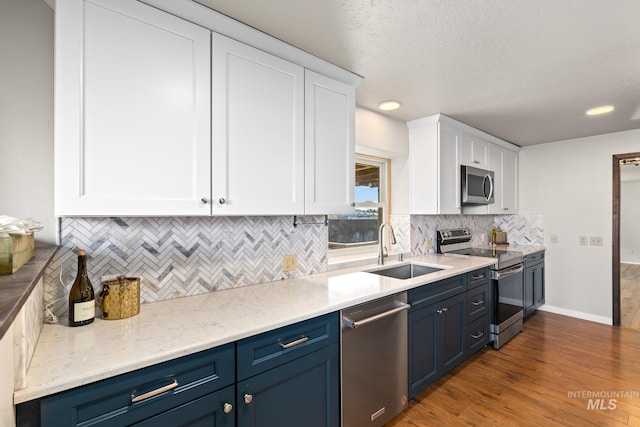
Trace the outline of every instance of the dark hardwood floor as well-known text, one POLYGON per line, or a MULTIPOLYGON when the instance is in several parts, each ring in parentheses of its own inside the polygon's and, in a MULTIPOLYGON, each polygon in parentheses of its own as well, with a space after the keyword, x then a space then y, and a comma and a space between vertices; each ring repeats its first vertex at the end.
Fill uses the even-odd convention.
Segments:
POLYGON ((619 328, 545 312, 536 312, 525 322, 524 331, 499 350, 487 348, 420 394, 409 403, 409 408, 388 423, 386 427, 430 426, 640 426, 640 331, 626 328, 619 328))

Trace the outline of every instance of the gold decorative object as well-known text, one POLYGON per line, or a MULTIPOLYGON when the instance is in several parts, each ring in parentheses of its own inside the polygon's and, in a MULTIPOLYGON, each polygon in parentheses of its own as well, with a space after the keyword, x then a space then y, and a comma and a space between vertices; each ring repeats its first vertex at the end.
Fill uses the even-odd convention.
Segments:
POLYGON ((124 277, 120 276, 115 279, 104 281, 102 282, 101 305, 101 319, 112 320, 122 319, 134 316, 138 314, 140 310, 140 279, 135 277, 124 277))
POLYGON ((12 234, 5 237, 0 237, 0 275, 6 275, 15 273, 18 269, 32 258, 34 254, 34 237, 33 233, 29 233, 25 234, 12 234))

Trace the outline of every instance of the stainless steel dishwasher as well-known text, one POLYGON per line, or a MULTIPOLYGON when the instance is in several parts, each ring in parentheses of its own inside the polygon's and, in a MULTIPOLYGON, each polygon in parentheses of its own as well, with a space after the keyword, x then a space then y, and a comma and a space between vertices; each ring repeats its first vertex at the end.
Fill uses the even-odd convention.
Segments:
POLYGON ((341 310, 342 329, 342 411, 343 427, 381 426, 407 407, 408 384, 407 335, 407 313, 408 307, 406 293, 401 293, 341 310))

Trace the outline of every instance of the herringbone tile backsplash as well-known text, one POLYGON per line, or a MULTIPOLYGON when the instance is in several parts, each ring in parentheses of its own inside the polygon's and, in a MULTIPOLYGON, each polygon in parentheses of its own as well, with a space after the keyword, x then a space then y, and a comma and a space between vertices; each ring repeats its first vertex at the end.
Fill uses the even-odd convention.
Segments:
MULTIPOLYGON (((325 272, 327 267, 327 228, 323 225, 300 225, 294 228, 292 216, 275 217, 201 217, 61 218, 61 248, 45 273, 45 301, 52 304, 53 313, 60 316, 67 312, 67 296, 77 270, 77 249, 87 249, 90 278, 97 292, 101 289, 101 275, 128 275, 142 278, 141 302, 151 302, 277 280, 288 277, 282 270, 282 255, 297 254, 298 269, 290 273, 292 277, 325 272)), ((310 216, 301 218, 299 222, 323 222, 325 217, 310 216)))

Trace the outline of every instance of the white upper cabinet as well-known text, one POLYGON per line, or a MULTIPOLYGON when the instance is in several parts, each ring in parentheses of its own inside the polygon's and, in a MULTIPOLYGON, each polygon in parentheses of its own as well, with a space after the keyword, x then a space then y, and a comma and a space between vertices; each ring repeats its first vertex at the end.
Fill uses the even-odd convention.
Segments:
POLYGON ((409 135, 410 194, 411 214, 508 214, 517 213, 517 199, 518 147, 441 114, 408 121, 409 135), (495 202, 489 205, 469 206, 461 207, 461 164, 494 171, 495 202))
POLYGON ((305 75, 305 214, 339 214, 353 212, 355 184, 355 87, 306 70, 305 75))
POLYGON ((57 216, 74 215, 210 215, 210 205, 200 200, 210 198, 210 31, 133 0, 67 0, 56 4, 55 68, 55 212, 57 216))
POLYGON ((218 215, 283 214, 304 214, 304 71, 302 67, 221 35, 213 33, 213 120, 212 139, 213 159, 212 183, 213 213, 218 215))
POLYGON ((494 180, 496 189, 495 196, 495 201, 488 209, 489 213, 494 214, 514 214, 518 212, 518 196, 517 192, 518 186, 518 153, 512 150, 493 144, 489 146, 489 169, 495 172, 494 180))
POLYGON ((439 115, 408 122, 409 133, 410 193, 411 214, 461 214, 460 199, 460 130, 439 121, 439 115))
POLYGON ((488 163, 487 161, 489 142, 476 135, 473 135, 463 131, 461 134, 461 145, 460 164, 486 169, 488 163))

